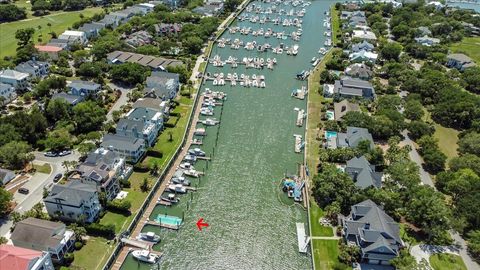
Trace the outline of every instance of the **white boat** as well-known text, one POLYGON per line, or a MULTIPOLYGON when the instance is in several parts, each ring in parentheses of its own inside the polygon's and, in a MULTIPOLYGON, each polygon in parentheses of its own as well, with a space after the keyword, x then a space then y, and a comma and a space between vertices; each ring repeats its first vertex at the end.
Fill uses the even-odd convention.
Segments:
POLYGON ((197 178, 200 174, 198 173, 199 172, 193 169, 189 169, 191 170, 186 170, 185 169, 184 174, 188 176, 197 178))
POLYGON ((183 186, 190 186, 190 184, 191 184, 189 180, 182 176, 178 177, 174 177, 172 178, 172 182, 175 184, 179 184, 183 186))
POLYGON ((175 194, 171 193, 170 193, 166 196, 164 196, 162 195, 159 200, 171 203, 177 203, 179 200, 179 198, 176 198, 175 194))
POLYGON ((189 163, 196 162, 197 158, 195 155, 187 154, 184 158, 183 160, 189 162, 189 163))
POLYGON ((172 184, 168 185, 167 189, 173 192, 180 193, 182 194, 187 192, 187 189, 181 184, 172 184))
POLYGON ((199 156, 204 156, 206 155, 204 151, 199 148, 195 148, 193 149, 189 149, 188 152, 190 155, 199 156))
POLYGON ((197 128, 194 133, 194 135, 203 136, 207 135, 206 134, 206 132, 205 128, 197 128))
POLYGON ((199 122, 207 126, 214 126, 218 124, 220 122, 214 119, 208 118, 199 122))
POLYGON ((149 242, 158 243, 160 240, 160 236, 156 234, 153 232, 149 232, 143 233, 144 232, 140 233, 138 237, 136 238, 139 240, 147 241, 149 242))
POLYGON ((188 170, 192 169, 196 169, 188 162, 185 162, 180 164, 180 168, 188 170))
POLYGON ((136 259, 140 261, 152 264, 156 263, 158 261, 159 257, 158 255, 154 254, 147 250, 133 250, 132 252, 132 256, 136 259))

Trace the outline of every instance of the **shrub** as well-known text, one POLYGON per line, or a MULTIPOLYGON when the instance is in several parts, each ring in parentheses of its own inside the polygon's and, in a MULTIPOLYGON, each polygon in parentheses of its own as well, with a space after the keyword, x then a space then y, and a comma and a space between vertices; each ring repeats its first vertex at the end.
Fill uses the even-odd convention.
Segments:
POLYGON ((109 201, 107 204, 107 209, 113 212, 115 212, 125 214, 130 214, 130 212, 131 202, 127 200, 123 199, 122 200, 114 199, 116 200, 109 201))
POLYGON ((115 225, 111 224, 104 225, 97 223, 91 223, 93 224, 89 224, 85 229, 90 235, 103 237, 109 239, 113 238, 115 235, 115 225))
POLYGON ((129 180, 127 179, 122 179, 120 182, 121 187, 124 188, 130 188, 131 186, 131 184, 129 180))
POLYGON ((149 149, 146 154, 149 156, 158 158, 162 158, 163 157, 163 153, 160 151, 155 150, 151 149, 149 149))
POLYGON ((70 265, 74 260, 74 254, 72 253, 66 253, 64 257, 64 262, 66 265, 70 265))
POLYGON ((76 241, 74 245, 75 249, 75 250, 79 250, 83 247, 83 243, 78 241, 77 242, 76 241))
POLYGON ((140 163, 137 164, 133 166, 133 171, 136 172, 142 173, 150 171, 149 170, 149 168, 147 166, 140 163))

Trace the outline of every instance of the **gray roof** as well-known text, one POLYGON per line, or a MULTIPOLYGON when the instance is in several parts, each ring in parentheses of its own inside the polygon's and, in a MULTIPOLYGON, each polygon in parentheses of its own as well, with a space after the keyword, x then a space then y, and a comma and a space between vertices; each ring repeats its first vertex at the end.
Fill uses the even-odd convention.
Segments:
POLYGON ((371 78, 373 75, 373 71, 370 69, 371 68, 363 63, 356 63, 349 66, 345 69, 345 74, 352 77, 359 78, 371 78))
POLYGON ((345 116, 349 111, 360 111, 360 107, 358 104, 350 102, 346 99, 339 102, 334 103, 334 116, 336 121, 340 121, 344 115, 345 116))
POLYGON ((58 222, 54 222, 30 217, 17 223, 11 237, 12 242, 15 244, 18 242, 23 243, 29 243, 33 247, 43 246, 48 247, 54 247, 58 246, 61 242, 63 238, 63 228, 65 228, 65 224, 58 222))
POLYGON ((58 99, 62 99, 68 103, 72 105, 74 105, 84 100, 84 98, 83 96, 73 95, 68 93, 62 92, 58 93, 57 93, 52 96, 51 100, 58 99))
POLYGON ((381 188, 381 180, 383 174, 379 172, 375 172, 375 166, 370 164, 367 159, 363 156, 359 157, 359 158, 355 157, 347 161, 347 166, 346 164, 345 172, 349 174, 352 178, 356 186, 363 189, 372 186, 377 188, 381 188))
POLYGON ((123 63, 128 62, 137 63, 143 66, 149 67, 155 69, 160 67, 160 66, 165 68, 168 66, 176 66, 184 64, 179 60, 168 59, 159 57, 155 57, 151 56, 128 52, 119 51, 115 51, 108 54, 107 57, 108 61, 114 63, 118 62, 123 63))
POLYGON ((62 201, 63 204, 67 204, 72 205, 79 207, 86 201, 89 201, 92 196, 96 196, 97 190, 95 186, 91 184, 84 183, 80 181, 70 181, 63 185, 59 184, 54 185, 48 196, 43 200, 46 202, 50 202, 54 203, 58 200, 62 201))
POLYGON ((117 125, 117 130, 126 130, 133 133, 137 133, 142 134, 143 131, 145 127, 145 122, 142 120, 138 120, 122 118, 123 119, 120 119, 117 125))
POLYGON ((15 79, 16 80, 20 80, 29 77, 29 74, 27 73, 19 72, 15 70, 8 69, 6 70, 0 71, 0 77, 7 78, 15 79))
POLYGON ((148 120, 152 119, 160 112, 158 109, 144 108, 135 108, 128 114, 127 118, 130 119, 144 119, 148 120))
POLYGON ((101 23, 94 22, 92 23, 87 23, 82 26, 78 29, 79 31, 88 32, 99 31, 105 28, 105 25, 101 23))
POLYGON ((15 173, 13 171, 6 169, 0 168, 0 184, 5 184, 12 180, 15 176, 15 173))
POLYGON ((368 82, 360 79, 352 78, 343 78, 340 80, 336 80, 334 86, 334 93, 337 94, 349 96, 356 96, 361 97, 363 96, 368 98, 373 97, 374 93, 374 89, 372 85, 368 82), (371 92, 372 96, 368 93, 371 92))
POLYGON ((107 148, 108 150, 111 145, 114 149, 120 149, 130 151, 136 151, 144 146, 145 143, 143 139, 133 138, 114 134, 108 133, 103 138, 103 142, 102 140, 101 147, 107 148))
POLYGON ((374 45, 364 40, 363 42, 357 43, 352 45, 352 51, 354 52, 358 52, 362 50, 368 51, 372 51, 375 48, 374 45))
POLYGON ((465 54, 457 53, 453 53, 455 54, 450 54, 446 57, 449 59, 452 59, 462 63, 468 63, 472 62, 472 59, 466 55, 465 54))
POLYGON ((152 109, 157 111, 161 111, 164 109, 162 105, 162 103, 165 104, 164 101, 158 99, 152 98, 140 98, 133 104, 133 108, 145 108, 152 109))
POLYGON ((360 142, 364 140, 367 140, 371 142, 371 148, 373 148, 374 144, 372 136, 369 132, 368 129, 356 127, 347 127, 347 133, 338 133, 337 136, 337 145, 340 147, 348 147, 353 148, 357 147, 360 142))
POLYGON ((72 88, 83 89, 92 90, 96 90, 100 89, 101 85, 93 82, 80 80, 75 80, 71 82, 67 87, 72 88))

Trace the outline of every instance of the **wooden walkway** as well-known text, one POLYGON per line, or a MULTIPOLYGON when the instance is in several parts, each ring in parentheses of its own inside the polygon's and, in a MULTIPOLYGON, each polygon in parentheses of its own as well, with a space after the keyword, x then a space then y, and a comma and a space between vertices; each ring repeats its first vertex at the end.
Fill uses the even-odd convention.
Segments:
MULTIPOLYGON (((132 237, 136 237, 142 230, 145 224, 149 223, 149 218, 153 210, 157 204, 157 200, 164 192, 170 180, 173 176, 182 162, 183 157, 187 154, 193 140, 195 128, 199 119, 199 113, 202 106, 203 98, 199 90, 196 95, 200 95, 198 100, 197 105, 194 109, 193 116, 192 125, 187 136, 185 146, 180 150, 180 154, 171 167, 160 186, 157 190, 148 206, 131 234, 132 237)), ((124 246, 119 254, 115 263, 110 270, 119 270, 124 261, 128 255, 129 252, 128 247, 124 246)))

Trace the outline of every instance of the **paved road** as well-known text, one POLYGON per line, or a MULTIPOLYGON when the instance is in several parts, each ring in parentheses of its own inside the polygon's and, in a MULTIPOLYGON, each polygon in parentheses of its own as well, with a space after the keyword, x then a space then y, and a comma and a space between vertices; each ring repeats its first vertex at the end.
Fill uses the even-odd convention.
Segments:
POLYGON ((413 141, 409 138, 407 130, 403 130, 402 135, 404 136, 404 140, 400 142, 403 145, 408 145, 413 149, 409 152, 409 156, 411 160, 415 162, 419 167, 419 171, 421 180, 424 185, 428 185, 434 188, 435 188, 434 184, 429 174, 422 168, 423 160, 417 151, 415 147, 415 145, 413 141))
POLYGON ((129 87, 131 88, 124 87, 113 83, 109 83, 107 84, 111 89, 115 90, 119 90, 121 91, 121 95, 119 98, 111 108, 108 113, 107 116, 107 121, 109 121, 113 120, 113 111, 121 110, 119 109, 124 105, 128 103, 128 94, 132 92, 133 88, 129 87))
MULTIPOLYGON (((42 152, 34 152, 35 158, 34 163, 49 163, 52 169, 51 174, 35 173, 28 182, 23 185, 23 187, 28 188, 30 192, 26 196, 17 192, 14 195, 14 199, 17 204, 14 211, 21 213, 23 213, 31 209, 34 205, 42 200, 43 196, 43 188, 53 182, 53 179, 56 174, 60 173, 64 174, 65 170, 62 165, 63 161, 67 160, 71 161, 74 160, 78 161, 80 154, 75 151, 71 154, 63 157, 45 157, 42 152)), ((12 226, 12 221, 5 219, 0 219, 0 236, 6 236, 8 239, 10 227, 12 226)))

